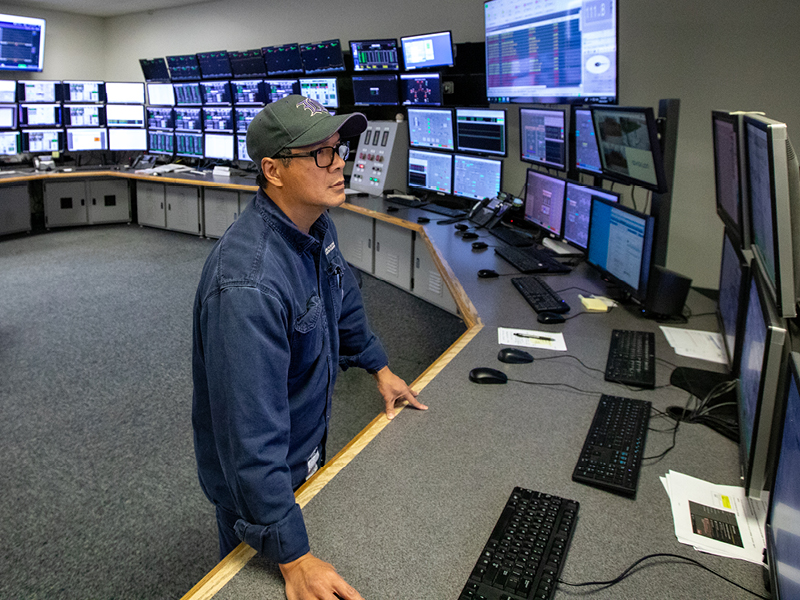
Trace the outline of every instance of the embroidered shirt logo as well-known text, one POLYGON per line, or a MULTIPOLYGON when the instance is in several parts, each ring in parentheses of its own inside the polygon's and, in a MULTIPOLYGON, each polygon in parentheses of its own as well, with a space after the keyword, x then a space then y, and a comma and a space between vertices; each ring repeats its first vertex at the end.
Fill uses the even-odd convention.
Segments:
POLYGON ((301 107, 305 109, 310 111, 312 117, 318 114, 330 114, 325 107, 324 107, 318 102, 313 99, 309 98, 305 98, 302 101, 297 103, 296 107, 299 108, 301 107))
POLYGON ((326 256, 332 251, 333 251, 335 247, 335 243, 333 241, 330 245, 325 248, 325 252, 326 256))

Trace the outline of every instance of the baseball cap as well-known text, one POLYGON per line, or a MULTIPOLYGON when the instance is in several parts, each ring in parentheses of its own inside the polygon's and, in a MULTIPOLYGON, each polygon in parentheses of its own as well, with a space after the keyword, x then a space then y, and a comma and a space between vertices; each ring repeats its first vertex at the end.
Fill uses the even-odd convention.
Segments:
POLYGON ((316 100, 299 95, 290 95, 269 104, 257 114, 248 127, 246 137, 247 151, 252 160, 259 165, 264 157, 272 158, 283 150, 313 145, 325 140, 338 131, 343 139, 353 137, 364 131, 367 126, 367 119, 361 112, 343 115, 333 115, 316 100))

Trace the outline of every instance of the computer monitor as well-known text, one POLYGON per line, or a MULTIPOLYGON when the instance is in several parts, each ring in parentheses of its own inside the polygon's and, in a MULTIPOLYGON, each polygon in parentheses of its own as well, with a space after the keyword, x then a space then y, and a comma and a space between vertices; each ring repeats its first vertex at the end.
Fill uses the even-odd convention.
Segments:
POLYGON ((7 129, 16 129, 18 120, 17 117, 17 104, 0 104, 0 129, 6 130, 7 129))
POLYGON ((61 82, 56 81, 32 80, 18 81, 17 96, 19 102, 36 103, 48 103, 61 102, 63 99, 63 95, 61 82))
POLYGON ((620 287, 633 298, 641 302, 645 300, 649 276, 653 237, 654 219, 637 211, 598 197, 593 197, 588 243, 587 262, 620 287))
POLYGON ((506 140, 505 109, 497 110, 469 108, 455 108, 456 132, 456 149, 461 151, 502 156, 506 156, 506 140))
POLYGON ((575 167, 580 172, 596 176, 602 174, 602 168, 596 136, 593 123, 591 110, 587 108, 576 108, 574 112, 574 133, 575 167))
POLYGON ((200 69, 196 54, 190 54, 188 55, 175 55, 166 57, 171 81, 185 81, 198 80, 201 78, 200 69))
POLYGON ((175 113, 173 109, 169 107, 147 107, 147 129, 173 130, 175 127, 175 113))
POLYGON ((146 59, 139 59, 140 66, 141 66, 144 78, 146 82, 168 82, 170 78, 168 67, 166 61, 163 57, 156 57, 158 58, 146 59))
POLYGON ((427 148, 441 150, 455 150, 455 138, 453 122, 453 113, 451 109, 416 108, 408 108, 409 146, 417 148, 427 148))
POLYGON ((236 80, 231 82, 231 87, 233 104, 238 105, 264 105, 267 101, 267 89, 264 80, 260 79, 249 79, 247 80, 236 80))
POLYGON ((46 22, 44 19, 6 14, 0 14, 0 38, 3 42, 0 46, 0 70, 25 71, 34 71, 39 72, 43 70, 46 22))
POLYGON ((400 95, 402 104, 408 106, 442 106, 442 94, 441 77, 440 73, 404 73, 400 75, 400 95))
POLYGON ((775 311, 766 289, 766 282, 758 262, 753 262, 743 332, 738 390, 738 407, 740 442, 739 446, 741 475, 747 497, 760 498, 770 476, 770 458, 774 420, 779 411, 779 401, 786 357, 785 353, 786 325, 775 311))
POLYGON ((172 83, 148 83, 146 85, 149 105, 158 106, 175 106, 175 93, 172 83))
POLYGON ((173 87, 176 99, 176 106, 200 106, 203 102, 203 98, 200 87, 200 83, 193 82, 191 83, 174 83, 173 87))
POLYGON ((16 131, 4 131, 0 133, 0 155, 5 156, 11 156, 19 154, 22 152, 21 144, 20 133, 16 131))
POLYGON ((106 128, 66 128, 67 150, 71 152, 88 151, 98 151, 108 149, 108 134, 106 128))
POLYGON ((516 102, 521 103, 617 103, 618 42, 618 16, 617 1, 576 0, 572 2, 519 2, 515 0, 490 0, 484 3, 487 95, 490 103, 516 102))
POLYGON ((147 131, 143 128, 139 129, 129 128, 109 128, 108 131, 109 138, 108 149, 112 151, 147 151, 148 143, 147 131))
POLYGON ((233 51, 228 53, 233 77, 234 79, 261 77, 266 77, 267 73, 267 69, 261 49, 254 49, 243 51, 233 51))
POLYGON ((156 130, 148 130, 148 152, 152 154, 167 155, 172 156, 175 152, 175 135, 172 131, 156 130))
POLYGON ((262 52, 269 76, 280 75, 299 74, 303 74, 303 64, 298 43, 292 43, 279 46, 263 47, 262 52))
POLYGON ((495 198, 501 190, 502 174, 502 161, 494 159, 456 154, 454 156, 453 195, 474 200, 482 200, 486 198, 495 198))
POLYGON ((23 152, 32 153, 50 153, 63 151, 64 147, 64 129, 43 129, 41 130, 22 130, 22 148, 23 152))
POLYGON ((246 133, 249 124, 262 109, 261 107, 238 107, 234 109, 235 128, 236 132, 243 134, 246 133))
POLYGON ((779 443, 776 450, 776 470, 769 500, 766 528, 767 569, 770 581, 769 591, 773 600, 787 600, 800 597, 800 527, 800 480, 797 475, 800 470, 800 354, 792 352, 789 361, 789 374, 786 388, 783 424, 779 429, 779 443))
POLYGON ((722 254, 719 281, 719 297, 717 309, 717 314, 720 332, 723 338, 724 348, 728 366, 734 376, 738 376, 740 362, 742 337, 740 333, 746 310, 748 293, 750 288, 750 265, 726 227, 723 237, 722 254))
POLYGON ((202 131, 203 122, 202 121, 202 109, 198 108, 187 108, 177 107, 174 109, 175 119, 175 129, 182 131, 202 131))
POLYGON ((106 98, 106 103, 125 104, 145 104, 145 88, 144 83, 138 82, 106 82, 105 86, 106 98))
POLYGON ((50 127, 62 125, 62 104, 19 104, 18 122, 20 127, 50 127))
POLYGON ((562 236, 565 199, 566 180, 551 176, 532 169, 527 169, 526 192, 524 210, 524 219, 558 238, 562 236))
POLYGON ((377 40, 360 40, 350 41, 350 45, 354 66, 354 72, 365 71, 395 71, 399 70, 399 60, 397 39, 379 39, 377 40))
POLYGON ((453 156, 449 154, 413 149, 409 149, 408 165, 408 187, 412 189, 419 189, 448 195, 452 193, 453 156))
POLYGON ((234 120, 233 109, 230 107, 207 107, 202 109, 203 113, 203 130, 207 132, 220 132, 233 133, 234 129, 234 120))
POLYGON ((611 202, 619 202, 620 195, 614 192, 568 180, 566 187, 566 194, 563 239, 572 245, 584 251, 588 248, 589 229, 591 220, 592 198, 597 197, 605 199, 611 202))
POLYGON ((391 74, 372 74, 368 75, 354 75, 352 78, 354 101, 354 106, 389 106, 398 105, 399 101, 398 92, 398 82, 397 75, 391 74))
POLYGON ((338 108, 339 104, 337 85, 337 80, 334 78, 300 78, 300 94, 306 97, 313 99, 326 108, 338 108))
POLYGON ((204 158, 203 143, 203 134, 199 133, 188 133, 175 131, 175 152, 176 156, 196 158, 204 158))
POLYGON ((63 81, 62 86, 64 103, 101 103, 105 101, 105 83, 101 81, 63 81))
POLYGON ((300 83, 298 79, 271 79, 265 81, 267 97, 267 103, 271 103, 289 95, 296 94, 300 94, 300 83))
POLYGON ((334 39, 319 42, 300 44, 300 52, 304 70, 306 74, 313 74, 317 73, 345 71, 344 59, 340 39, 334 39))
POLYGON ((17 81, 13 80, 0 80, 0 102, 7 103, 13 103, 17 102, 17 81))
POLYGON ((520 146, 521 160, 550 168, 554 168, 563 171, 567 169, 567 125, 566 110, 562 109, 528 108, 520 108, 520 146))
POLYGON ((63 110, 64 122, 67 127, 102 127, 106 125, 106 110, 105 106, 97 104, 75 104, 71 105, 64 105, 63 110))
POLYGON ((236 134, 237 152, 237 160, 244 161, 248 161, 252 162, 252 160, 247 152, 247 148, 246 135, 242 134, 236 134))
POLYGON ((619 107, 593 106, 592 115, 599 152, 603 177, 629 185, 640 186, 655 192, 662 193, 667 191, 666 177, 654 114, 652 108, 619 107))
POLYGON ((769 292, 779 314, 784 317, 795 317, 800 280, 800 199, 800 170, 797 157, 789 140, 785 124, 762 116, 750 114, 744 117, 747 180, 752 248, 757 262, 761 265, 769 292))
POLYGON ((197 57, 200 73, 202 79, 209 79, 228 78, 232 77, 232 71, 230 62, 227 51, 218 51, 197 53, 197 57))
POLYGON ((404 61, 405 71, 438 67, 449 67, 454 66, 454 56, 452 38, 450 30, 425 34, 402 37, 401 43, 404 61))
POLYGON ((232 105, 231 83, 227 81, 202 81, 200 86, 204 105, 232 105))
POLYGON ((143 105, 126 105, 106 104, 106 122, 109 127, 130 127, 141 128, 145 127, 145 109, 143 105))
POLYGON ((208 159, 232 161, 235 157, 234 146, 234 136, 230 134, 218 133, 207 133, 204 134, 204 156, 208 159))

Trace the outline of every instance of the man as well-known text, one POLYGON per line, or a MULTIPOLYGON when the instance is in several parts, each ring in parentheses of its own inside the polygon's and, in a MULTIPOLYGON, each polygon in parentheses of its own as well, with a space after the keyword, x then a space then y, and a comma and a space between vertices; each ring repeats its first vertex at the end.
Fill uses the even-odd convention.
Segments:
POLYGON ((312 99, 291 95, 267 106, 254 118, 247 131, 247 152, 259 167, 259 192, 215 246, 205 264, 194 304, 193 369, 193 427, 200 486, 216 508, 222 558, 242 540, 281 566, 288 600, 327 599, 363 600, 337 573, 331 565, 311 555, 302 514, 293 493, 323 463, 331 400, 338 367, 359 366, 374 375, 389 419, 394 418, 395 404, 406 401, 418 409, 427 409, 403 381, 389 370, 387 357, 377 337, 369 330, 356 280, 339 251, 335 228, 326 211, 345 201, 343 170, 349 148, 340 139, 355 137, 367 127, 362 113, 334 116, 312 99))

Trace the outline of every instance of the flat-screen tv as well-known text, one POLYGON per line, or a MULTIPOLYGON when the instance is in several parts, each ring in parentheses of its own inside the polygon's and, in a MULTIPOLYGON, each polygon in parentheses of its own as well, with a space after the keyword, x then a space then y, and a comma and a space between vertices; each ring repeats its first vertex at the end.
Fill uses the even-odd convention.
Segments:
POLYGON ((34 71, 39 72, 43 71, 45 35, 45 20, 36 18, 4 14, 0 14, 0 70, 23 71, 34 71))
POLYGON ((547 108, 520 108, 520 158, 524 161, 563 171, 567 169, 567 124, 566 113, 565 109, 547 108))
POLYGON ((401 42, 405 71, 438 67, 449 67, 454 65, 454 55, 451 31, 443 31, 401 38, 401 42))

